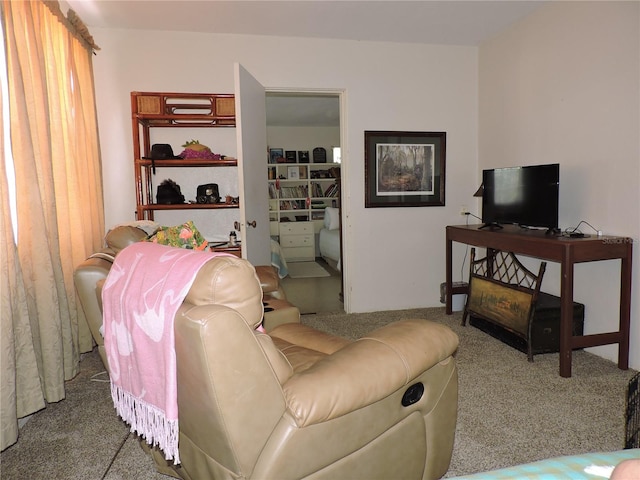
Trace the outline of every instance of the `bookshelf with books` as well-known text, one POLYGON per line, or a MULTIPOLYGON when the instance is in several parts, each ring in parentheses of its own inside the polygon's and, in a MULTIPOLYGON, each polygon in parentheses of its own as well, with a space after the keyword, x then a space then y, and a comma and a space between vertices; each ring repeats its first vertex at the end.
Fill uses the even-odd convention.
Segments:
POLYGON ((325 207, 338 207, 340 190, 339 184, 340 170, 340 163, 278 163, 268 165, 270 231, 272 235, 279 235, 279 224, 286 222, 313 222, 316 234, 322 228, 325 207))

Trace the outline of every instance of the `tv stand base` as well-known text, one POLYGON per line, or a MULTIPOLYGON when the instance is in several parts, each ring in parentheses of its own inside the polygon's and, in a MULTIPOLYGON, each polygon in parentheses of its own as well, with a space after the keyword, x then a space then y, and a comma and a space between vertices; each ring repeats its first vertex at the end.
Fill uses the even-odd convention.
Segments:
POLYGON ((494 230, 498 230, 503 229, 503 226, 497 223, 493 222, 491 223, 486 223, 479 227, 480 230, 485 229, 494 230))

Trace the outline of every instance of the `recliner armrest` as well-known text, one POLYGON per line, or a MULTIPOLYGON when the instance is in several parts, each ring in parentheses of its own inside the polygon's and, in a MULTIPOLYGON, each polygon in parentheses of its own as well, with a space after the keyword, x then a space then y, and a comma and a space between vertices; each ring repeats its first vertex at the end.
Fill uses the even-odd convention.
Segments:
POLYGON ((271 297, 278 299, 286 299, 285 293, 281 286, 279 277, 276 268, 271 265, 261 265, 255 267, 256 274, 259 280, 264 296, 271 297))
POLYGON ((277 274, 276 270, 273 266, 269 265, 262 265, 254 267, 259 280, 264 293, 268 293, 272 291, 277 290, 279 286, 279 278, 277 274))
POLYGON ((335 353, 324 358, 308 369, 291 377, 282 387, 290 410, 299 427, 329 420, 374 403, 390 395, 424 372, 453 355, 458 345, 458 337, 451 329, 444 325, 424 320, 407 320, 389 324, 346 346, 335 353))

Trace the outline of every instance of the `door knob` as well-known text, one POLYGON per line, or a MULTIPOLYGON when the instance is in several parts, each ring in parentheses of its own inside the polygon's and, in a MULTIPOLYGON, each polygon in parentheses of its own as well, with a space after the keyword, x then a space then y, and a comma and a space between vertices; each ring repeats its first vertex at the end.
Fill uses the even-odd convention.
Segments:
MULTIPOLYGON (((234 224, 234 229, 238 231, 242 230, 241 229, 241 224, 237 221, 235 221, 234 224)), ((251 222, 246 222, 246 226, 256 228, 256 222, 255 220, 251 222)))

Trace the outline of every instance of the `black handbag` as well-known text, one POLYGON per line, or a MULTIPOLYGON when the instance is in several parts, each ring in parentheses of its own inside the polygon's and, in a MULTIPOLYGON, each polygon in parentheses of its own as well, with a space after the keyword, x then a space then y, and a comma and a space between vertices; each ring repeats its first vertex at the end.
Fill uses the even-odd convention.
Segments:
POLYGON ((220 202, 220 197, 219 192, 218 185, 214 183, 199 185, 197 188, 197 194, 196 199, 197 203, 202 204, 211 204, 220 202))
POLYGON ((180 186, 170 179, 166 179, 158 186, 157 191, 156 199, 158 204, 181 204, 185 203, 185 197, 181 193, 180 186))

